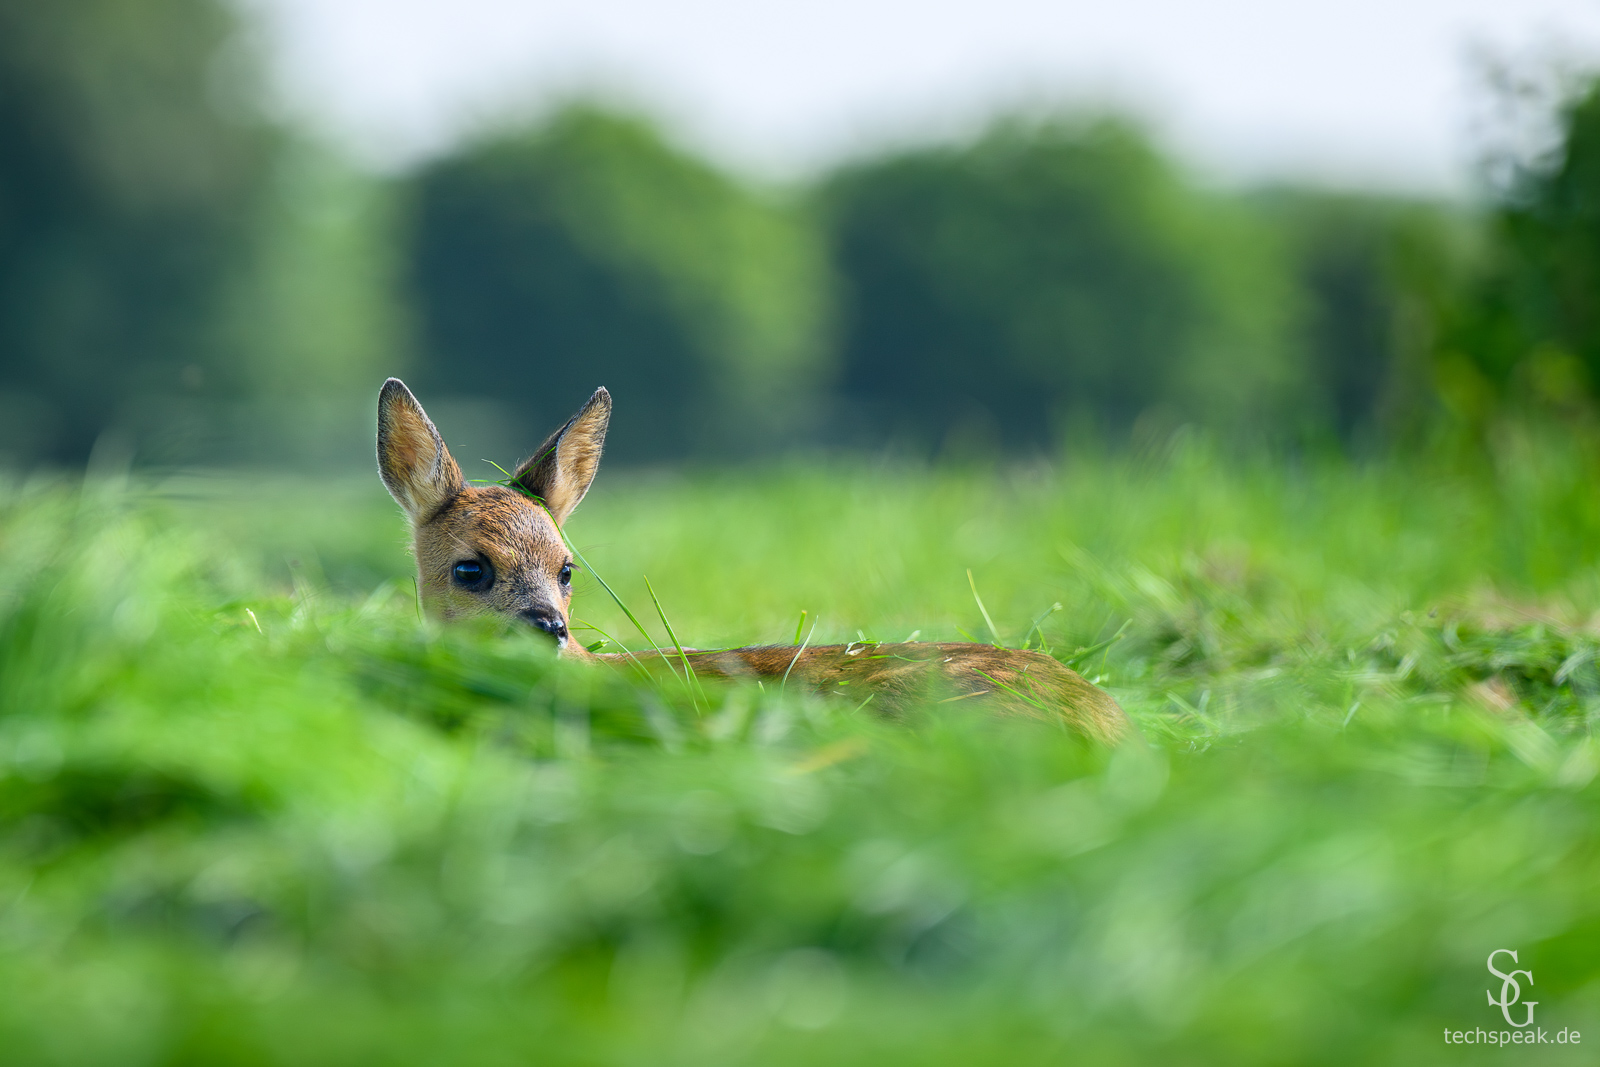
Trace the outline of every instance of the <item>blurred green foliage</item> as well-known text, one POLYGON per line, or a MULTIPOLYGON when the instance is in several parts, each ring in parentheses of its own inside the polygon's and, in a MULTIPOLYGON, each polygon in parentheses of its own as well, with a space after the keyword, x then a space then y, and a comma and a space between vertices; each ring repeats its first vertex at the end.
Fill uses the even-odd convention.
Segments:
POLYGON ((1153 407, 1170 407, 1172 417, 1280 425, 1301 375, 1285 342, 1285 312, 1296 295, 1271 254, 1269 238, 1225 198, 1194 191, 1137 129, 1104 119, 1086 124, 1002 122, 970 146, 915 151, 849 168, 831 179, 824 193, 840 276, 844 285, 840 391, 878 438, 904 432, 936 443, 946 433, 977 435, 1012 446, 1048 444, 1071 413, 1122 428, 1153 407))
POLYGON ((331 148, 303 137, 285 138, 275 159, 251 248, 226 296, 216 350, 231 363, 234 388, 225 394, 171 399, 157 410, 161 428, 142 427, 139 443, 144 460, 165 464, 248 464, 305 470, 370 460, 374 386, 388 376, 406 373, 415 366, 410 313, 400 290, 404 264, 393 236, 401 213, 394 188, 358 170, 331 148))
POLYGON ((329 150, 267 118, 250 23, 232 5, 210 0, 74 0, 45 4, 0 1, 0 456, 9 463, 82 463, 99 442, 114 460, 135 450, 147 463, 300 462, 366 453, 371 386, 406 363, 406 317, 398 303, 392 198, 376 179, 358 173, 329 150))
POLYGON ((787 189, 760 188, 675 144, 650 119, 588 101, 485 131, 396 177, 363 174, 335 150, 268 116, 249 17, 218 0, 75 0, 43 6, 0 0, 0 455, 8 464, 82 463, 96 446, 152 464, 366 465, 371 388, 387 374, 406 373, 471 460, 527 448, 599 383, 613 388, 620 408, 611 453, 624 462, 741 458, 787 448, 863 449, 896 443, 915 455, 1056 450, 1065 441, 1159 441, 1186 422, 1239 442, 1368 450, 1465 443, 1478 451, 1508 418, 1591 419, 1600 360, 1592 281, 1600 270, 1600 98, 1591 86, 1560 106, 1558 145, 1477 205, 1291 188, 1212 189, 1178 166, 1136 123, 1103 114, 1003 115, 971 138, 871 154, 787 189))
POLYGON ((476 142, 423 168, 411 181, 411 292, 423 324, 421 387, 443 397, 499 399, 528 441, 565 414, 591 385, 604 380, 620 397, 622 458, 741 454, 745 447, 799 441, 855 446, 1051 448, 1073 424, 1121 437, 1140 419, 1157 437, 1183 420, 1224 429, 1238 439, 1277 441, 1317 435, 1387 441, 1430 421, 1435 337, 1472 264, 1471 216, 1441 205, 1289 189, 1243 195, 1202 189, 1168 162, 1138 128, 1116 119, 1001 119, 972 143, 911 150, 851 164, 817 183, 810 215, 775 207, 665 143, 645 121, 577 104, 531 127, 476 142))
POLYGON ((16 458, 81 462, 103 430, 128 418, 143 398, 232 387, 235 369, 214 342, 226 293, 249 251, 255 219, 278 136, 255 115, 247 52, 235 48, 240 28, 232 9, 210 0, 71 0, 44 4, 7 0, 0 4, 0 450, 16 458))
POLYGON ((408 259, 424 361, 419 385, 434 395, 498 399, 526 426, 528 448, 602 383, 614 390, 629 417, 618 420, 608 444, 623 459, 646 460, 785 443, 811 427, 822 382, 827 279, 819 238, 805 220, 669 144, 646 121, 581 105, 563 109, 537 128, 491 137, 426 166, 412 180, 408 259))
POLYGON ((1560 108, 1558 149, 1544 158, 1518 161, 1492 217, 1488 261, 1478 276, 1458 295, 1445 322, 1439 381, 1440 394, 1460 421, 1479 430, 1502 414, 1531 412, 1589 415, 1600 383, 1600 191, 1600 82, 1591 82, 1560 108))
POLYGON ((1249 206, 1278 237, 1281 257, 1276 268, 1283 271, 1294 302, 1288 338, 1304 377, 1299 415, 1303 426, 1328 431, 1349 443, 1388 445, 1410 441, 1435 418, 1432 369, 1443 324, 1454 311, 1460 293, 1477 267, 1476 220, 1462 208, 1431 202, 1278 187, 1249 195, 1249 206))
MULTIPOLYGON (((1094 753, 1058 731, 945 704, 891 726, 855 707, 754 688, 715 689, 699 711, 675 688, 558 664, 532 633, 418 622, 397 514, 378 486, 273 481, 7 486, 0 513, 0 1046, 15 1064, 616 1063, 1461 1063, 1476 1051, 1442 1044, 1442 1028, 1505 1029, 1485 1000, 1487 952, 1513 946, 1537 978, 1539 1026, 1594 1034, 1600 1023, 1598 644, 1589 622, 1600 603, 1595 451, 1554 436, 1525 438, 1493 466, 1223 463, 1204 441, 1180 437, 1163 458, 1082 460, 1049 474, 798 468, 658 480, 603 479, 572 526, 579 545, 629 599, 647 571, 681 634, 693 641, 786 636, 801 605, 825 617, 817 639, 912 624, 939 638, 980 624, 964 575, 969 566, 1007 640, 1056 600, 1042 631, 1059 656, 1128 628, 1087 663, 1133 715, 1146 743, 1094 753)), ((1484 1050, 1520 1062, 1586 1062, 1584 1049, 1484 1050)), ((585 575, 577 613, 606 623, 602 593, 585 575)))

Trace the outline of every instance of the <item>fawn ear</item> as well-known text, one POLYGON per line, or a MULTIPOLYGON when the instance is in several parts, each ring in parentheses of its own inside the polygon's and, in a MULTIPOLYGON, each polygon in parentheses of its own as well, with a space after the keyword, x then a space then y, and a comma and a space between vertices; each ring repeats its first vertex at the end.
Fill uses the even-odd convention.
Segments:
POLYGON ((403 382, 390 377, 381 390, 378 407, 377 456, 381 478, 391 494, 407 513, 414 524, 423 524, 465 488, 463 476, 434 425, 403 382))
POLYGON ((513 477, 513 482, 529 493, 542 499, 557 524, 562 524, 588 491, 597 471, 613 403, 608 391, 601 386, 572 418, 545 441, 529 460, 522 464, 513 477))

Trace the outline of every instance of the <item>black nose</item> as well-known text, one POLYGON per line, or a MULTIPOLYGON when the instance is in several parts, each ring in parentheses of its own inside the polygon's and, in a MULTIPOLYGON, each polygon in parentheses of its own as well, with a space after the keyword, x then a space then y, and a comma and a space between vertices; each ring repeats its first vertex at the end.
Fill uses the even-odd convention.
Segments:
POLYGON ((532 608, 521 613, 521 617, 535 627, 544 631, 559 639, 568 637, 567 626, 565 620, 558 612, 545 608, 532 608))

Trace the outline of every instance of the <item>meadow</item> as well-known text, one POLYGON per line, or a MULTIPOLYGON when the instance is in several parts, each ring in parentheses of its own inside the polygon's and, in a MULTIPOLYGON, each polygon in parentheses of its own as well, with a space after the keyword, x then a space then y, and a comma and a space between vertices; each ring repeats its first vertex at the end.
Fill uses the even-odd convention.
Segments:
POLYGON ((567 531, 591 568, 576 580, 580 640, 643 644, 596 574, 666 643, 645 579, 685 644, 963 638, 1042 647, 1110 689, 1139 727, 1135 742, 1100 752, 1045 724, 997 720, 961 703, 885 723, 865 704, 752 685, 694 690, 559 663, 539 636, 490 624, 437 628, 418 615, 400 515, 376 480, 228 474, 12 480, 0 492, 0 1057, 14 1064, 878 1064, 1590 1062, 1600 1037, 1600 663, 1600 504, 1594 448, 1513 431, 1478 458, 1241 458, 1181 434, 1159 450, 1016 465, 819 461, 670 473, 604 471, 567 531), (1443 1030, 1507 1031, 1484 959, 1501 947, 1536 975, 1537 1029, 1581 1032, 1583 1043, 1487 1048, 1446 1044, 1443 1030))

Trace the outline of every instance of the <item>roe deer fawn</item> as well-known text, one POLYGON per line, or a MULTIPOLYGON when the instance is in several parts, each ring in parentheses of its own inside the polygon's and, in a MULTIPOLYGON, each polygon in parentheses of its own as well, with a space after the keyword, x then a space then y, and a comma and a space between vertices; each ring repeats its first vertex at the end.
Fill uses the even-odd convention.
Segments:
MULTIPOLYGON (((391 377, 380 392, 376 451, 382 480, 411 521, 421 597, 431 614, 446 619, 493 612, 523 621, 553 636, 562 656, 617 664, 636 662, 658 670, 678 658, 675 650, 595 655, 569 637, 573 561, 559 529, 587 492, 597 471, 612 406, 609 393, 602 387, 512 475, 508 485, 469 486, 430 419, 404 384, 391 377)), ((1110 743, 1127 731, 1127 717, 1109 695, 1044 653, 972 643, 869 643, 840 646, 760 646, 715 650, 685 650, 684 659, 698 676, 719 677, 791 678, 819 692, 871 692, 878 712, 896 715, 927 699, 981 697, 1005 712, 1058 721, 1085 737, 1110 743)))

